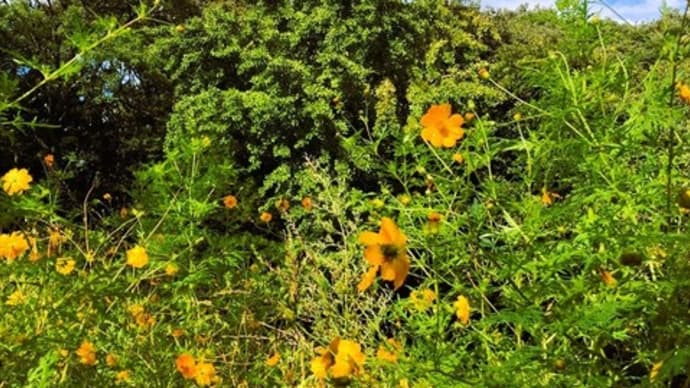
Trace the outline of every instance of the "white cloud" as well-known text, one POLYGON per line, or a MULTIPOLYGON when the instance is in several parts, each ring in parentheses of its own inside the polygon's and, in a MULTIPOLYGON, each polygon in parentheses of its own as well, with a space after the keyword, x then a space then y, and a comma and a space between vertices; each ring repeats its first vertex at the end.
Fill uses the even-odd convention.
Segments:
MULTIPOLYGON (((669 6, 675 8, 679 8, 683 6, 684 0, 618 0, 620 1, 610 0, 606 2, 628 21, 634 22, 647 21, 657 18, 660 14, 660 9, 664 3, 669 6)), ((533 8, 538 7, 545 8, 554 7, 555 1, 551 0, 481 0, 482 7, 487 8, 499 8, 516 9, 522 4, 526 4, 533 8)), ((603 17, 608 17, 617 20, 621 19, 615 13, 597 1, 592 1, 591 9, 593 13, 598 13, 603 17)))

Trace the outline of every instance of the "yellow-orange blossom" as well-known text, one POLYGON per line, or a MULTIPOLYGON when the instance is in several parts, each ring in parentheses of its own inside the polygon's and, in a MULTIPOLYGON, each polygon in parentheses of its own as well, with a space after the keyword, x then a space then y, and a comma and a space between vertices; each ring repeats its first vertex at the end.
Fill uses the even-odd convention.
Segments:
POLYGON ((421 124, 423 127, 421 134, 422 138, 427 141, 433 146, 438 148, 441 147, 450 148, 455 146, 458 140, 462 139, 464 132, 462 128, 464 120, 461 114, 452 114, 451 104, 441 104, 431 106, 421 119, 421 124))
POLYGON ((370 287, 380 269, 381 279, 394 282, 394 288, 397 289, 402 286, 409 272, 410 264, 409 260, 406 254, 406 237, 399 229, 393 220, 385 216, 381 221, 381 226, 378 233, 368 231, 360 233, 358 241, 366 246, 364 254, 365 258, 370 266, 369 270, 364 275, 357 287, 359 291, 363 291, 370 287))

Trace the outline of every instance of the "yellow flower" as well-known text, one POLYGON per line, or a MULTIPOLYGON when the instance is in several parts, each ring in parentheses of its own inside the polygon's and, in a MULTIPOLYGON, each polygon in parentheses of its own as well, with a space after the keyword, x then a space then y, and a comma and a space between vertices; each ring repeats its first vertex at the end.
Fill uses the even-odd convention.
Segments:
POLYGON ((480 77, 480 78, 484 79, 488 79, 490 78, 490 74, 488 70, 485 68, 481 68, 478 73, 480 77))
POLYGON ((94 345, 90 342, 85 339, 75 353, 80 357, 80 363, 87 365, 95 365, 97 361, 96 360, 96 351, 94 345))
POLYGON ((201 360, 196 366, 196 372, 194 378, 196 383, 200 386, 205 386, 209 385, 213 382, 217 381, 216 371, 214 366, 210 363, 206 363, 201 360))
POLYGON ((187 353, 183 353, 177 357, 176 362, 176 368, 182 375, 186 379, 193 379, 197 372, 197 367, 196 362, 193 357, 187 353))
POLYGON ((303 207, 306 211, 311 211, 313 207, 313 202, 311 198, 312 197, 307 196, 302 199, 301 203, 303 207))
POLYGON ((376 356, 379 360, 393 363, 397 362, 398 354, 402 348, 402 346, 399 342, 392 338, 390 338, 386 341, 388 345, 379 345, 376 356))
POLYGON ((679 98, 686 103, 690 104, 690 88, 689 86, 683 83, 679 83, 677 86, 679 98))
POLYGON ((260 220, 265 223, 269 223, 272 219, 272 214, 268 212, 262 212, 260 215, 260 220))
POLYGON ((358 238, 359 242, 366 246, 364 254, 365 258, 370 266, 369 270, 365 274, 357 287, 360 292, 365 290, 371 286, 380 268, 381 278, 386 281, 393 281, 395 290, 400 288, 404 282, 409 272, 410 264, 409 260, 406 254, 406 237, 398 228, 394 221, 387 217, 381 219, 381 226, 378 233, 367 231, 360 234, 358 238))
POLYGON ((514 121, 518 121, 522 120, 523 117, 521 113, 518 112, 513 115, 513 117, 514 121))
POLYGON ((454 153, 452 156, 453 161, 454 161, 459 164, 462 164, 464 161, 464 157, 459 153, 454 153))
POLYGON ((127 382, 130 380, 130 372, 127 370, 123 370, 119 372, 118 372, 115 377, 117 384, 127 382))
POLYGON ((20 256, 29 249, 29 243, 21 232, 13 232, 10 234, 0 234, 0 258, 4 258, 11 262, 20 256))
POLYGON ((3 189, 7 194, 11 196, 22 193, 30 188, 30 183, 33 179, 29 173, 27 169, 21 169, 13 168, 6 173, 1 179, 3 185, 3 189))
POLYGON ((547 187, 543 187, 542 190, 541 202, 546 206, 548 206, 552 205, 555 199, 560 198, 560 196, 556 193, 550 192, 545 188, 547 187))
POLYGON ((166 275, 171 277, 176 275, 179 271, 179 267, 174 263, 168 263, 165 268, 165 271, 166 275))
POLYGON ((106 356, 105 361, 106 359, 106 364, 111 367, 116 366, 118 362, 117 358, 114 354, 110 353, 109 352, 106 356))
POLYGON ((474 120, 475 118, 475 114, 471 112, 466 112, 463 117, 465 122, 468 123, 474 120))
POLYGON ((435 301, 436 295, 434 291, 430 289, 424 289, 420 291, 416 290, 411 291, 410 297, 412 305, 416 310, 421 311, 425 311, 432 306, 434 301, 435 301))
POLYGON ((359 375, 362 371, 365 360, 365 356, 361 351, 361 346, 353 341, 336 338, 329 344, 328 349, 317 349, 319 356, 313 359, 311 363, 311 369, 313 374, 320 379, 324 379, 329 375, 336 379, 342 379, 350 377, 352 375, 359 375))
POLYGON ((460 295, 457 299, 455 303, 455 307, 456 315, 462 324, 467 325, 470 319, 470 305, 468 299, 464 296, 460 295))
POLYGON ((280 353, 276 352, 274 352, 273 355, 268 358, 265 362, 266 365, 270 367, 272 367, 278 364, 281 358, 280 353))
POLYGON ((228 195, 223 198, 224 207, 228 209, 232 209, 236 207, 238 202, 237 198, 233 195, 228 195))
POLYGON ((76 263, 77 262, 73 259, 68 257, 63 257, 65 258, 58 258, 55 265, 57 272, 63 275, 68 275, 74 270, 76 263))
POLYGON ((138 245, 126 251, 127 265, 128 265, 134 268, 142 268, 148 264, 149 260, 148 254, 144 248, 138 245))
POLYGON ((440 105, 432 105, 421 119, 421 124, 423 128, 421 135, 424 140, 428 142, 433 146, 438 148, 443 147, 447 148, 454 147, 458 141, 464 136, 464 131, 462 127, 464 120, 461 114, 451 114, 451 104, 442 104, 440 105))
POLYGON ((20 305, 25 303, 27 299, 27 297, 21 290, 17 289, 13 293, 9 295, 5 303, 7 305, 11 306, 15 306, 20 305))

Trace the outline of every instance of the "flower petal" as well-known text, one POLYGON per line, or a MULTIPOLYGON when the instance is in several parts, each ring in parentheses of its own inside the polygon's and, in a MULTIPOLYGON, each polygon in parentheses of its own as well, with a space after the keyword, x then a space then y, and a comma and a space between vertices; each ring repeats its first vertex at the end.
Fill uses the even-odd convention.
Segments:
POLYGON ((365 232, 360 233, 358 237, 358 241, 362 244, 367 246, 374 245, 382 244, 381 237, 378 233, 373 232, 369 231, 365 231, 365 232))
POLYGON ((378 245, 370 245, 365 249, 364 256, 367 261, 371 265, 376 266, 381 264, 384 260, 384 256, 380 246, 378 245))
POLYGON ((380 233, 383 238, 384 243, 395 245, 393 246, 404 248, 403 246, 406 244, 406 238, 392 219, 387 217, 383 217, 381 221, 381 229, 380 233))
POLYGON ((409 260, 406 255, 393 261, 393 265, 395 269, 394 288, 396 290, 401 287, 404 283, 409 272, 410 264, 409 260))
POLYGON ((360 281, 357 286, 357 290, 360 292, 367 290, 373 283, 376 277, 379 267, 377 266, 371 266, 367 272, 363 275, 360 281))
POLYGON ((449 128, 459 127, 463 125, 464 123, 464 118, 459 114, 455 114, 449 117, 445 122, 445 125, 449 128))

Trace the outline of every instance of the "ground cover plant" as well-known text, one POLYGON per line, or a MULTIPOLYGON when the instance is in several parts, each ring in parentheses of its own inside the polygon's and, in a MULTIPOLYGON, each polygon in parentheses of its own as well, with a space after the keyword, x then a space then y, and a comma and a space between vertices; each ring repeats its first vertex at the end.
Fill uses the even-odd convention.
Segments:
POLYGON ((5 1, 0 11, 0 387, 113 386, 319 387, 324 386, 381 387, 687 386, 690 360, 690 234, 690 128, 690 74, 686 9, 665 11, 660 20, 638 26, 599 18, 585 1, 559 1, 555 10, 484 12, 473 1, 414 1, 65 1, 5 1))

